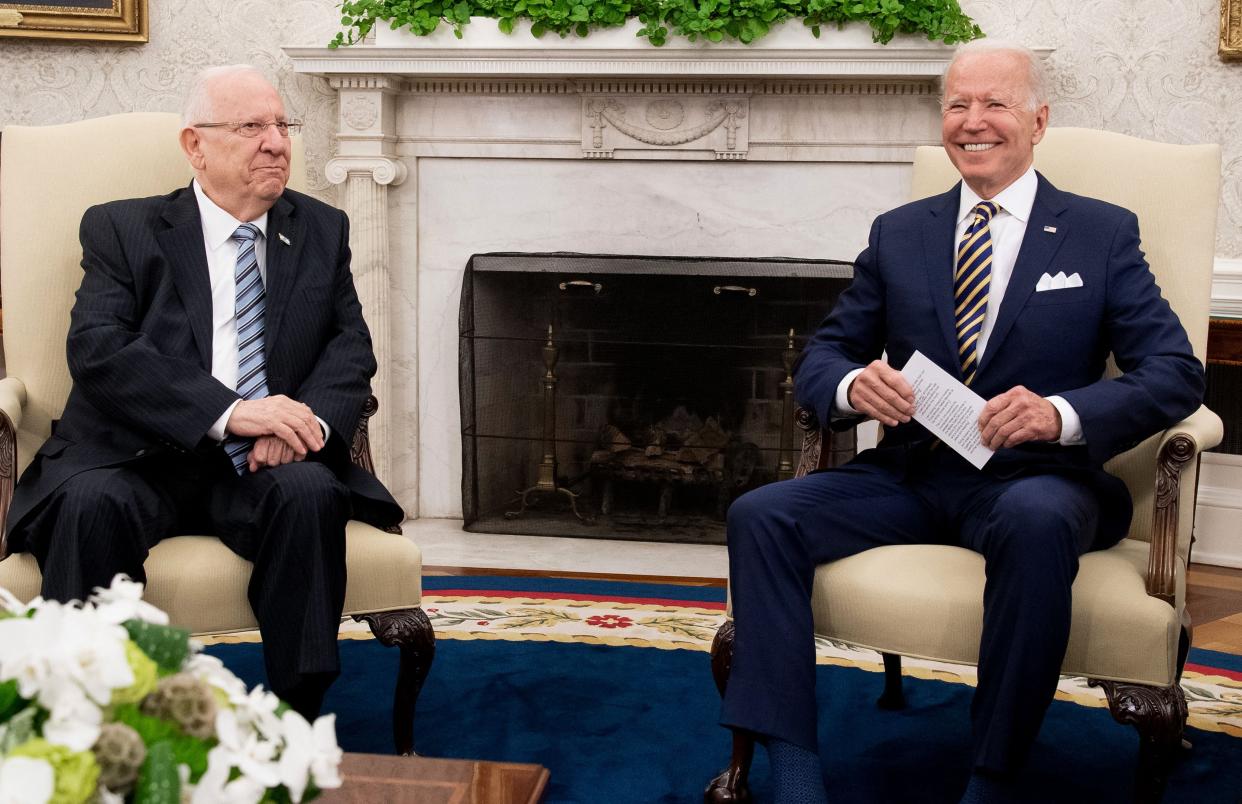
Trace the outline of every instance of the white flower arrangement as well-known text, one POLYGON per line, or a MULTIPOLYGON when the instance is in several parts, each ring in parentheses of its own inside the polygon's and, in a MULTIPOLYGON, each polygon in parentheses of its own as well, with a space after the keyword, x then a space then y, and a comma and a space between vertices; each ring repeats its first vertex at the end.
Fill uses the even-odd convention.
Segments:
POLYGON ((322 790, 339 787, 342 752, 335 737, 335 715, 320 716, 313 725, 260 686, 251 691, 218 660, 201 652, 185 630, 169 626, 166 614, 142 600, 142 586, 119 574, 108 589, 98 588, 87 603, 63 604, 38 598, 25 605, 0 588, 0 804, 115 804, 131 801, 141 804, 254 804, 310 801, 322 790))

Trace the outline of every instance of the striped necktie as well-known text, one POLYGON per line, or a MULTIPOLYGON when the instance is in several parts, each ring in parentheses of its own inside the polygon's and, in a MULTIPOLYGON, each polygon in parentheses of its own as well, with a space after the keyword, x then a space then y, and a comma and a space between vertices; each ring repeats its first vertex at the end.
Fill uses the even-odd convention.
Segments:
POLYGON ((965 384, 970 385, 976 376, 978 365, 978 343, 987 311, 993 250, 989 222, 1001 208, 993 202, 982 201, 974 207, 974 220, 967 229, 958 249, 954 282, 955 320, 960 363, 965 384))
MULTIPOLYGON (((268 396, 265 349, 265 291, 256 256, 256 248, 259 231, 252 223, 240 225, 231 238, 239 243, 235 272, 235 323, 237 335, 238 371, 236 390, 243 400, 252 400, 268 396)), ((230 435, 225 442, 225 449, 236 471, 241 475, 246 472, 248 456, 255 440, 251 438, 230 435)))

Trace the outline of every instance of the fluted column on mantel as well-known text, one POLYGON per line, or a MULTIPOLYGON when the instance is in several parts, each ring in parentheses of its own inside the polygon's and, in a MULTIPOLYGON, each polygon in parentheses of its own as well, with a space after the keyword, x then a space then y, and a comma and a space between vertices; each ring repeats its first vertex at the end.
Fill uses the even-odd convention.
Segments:
MULTIPOLYGON (((332 86, 339 91, 339 130, 337 154, 327 164, 325 174, 331 183, 343 186, 339 200, 351 223, 350 238, 353 277, 371 335, 378 368, 371 387, 380 404, 376 414, 370 421, 370 439, 376 475, 383 481, 391 482, 392 443, 391 343, 388 202, 388 188, 405 181, 407 170, 393 149, 395 125, 394 97, 401 89, 401 81, 385 76, 351 76, 329 79, 332 86)), ((407 515, 417 516, 417 511, 407 511, 407 515)))

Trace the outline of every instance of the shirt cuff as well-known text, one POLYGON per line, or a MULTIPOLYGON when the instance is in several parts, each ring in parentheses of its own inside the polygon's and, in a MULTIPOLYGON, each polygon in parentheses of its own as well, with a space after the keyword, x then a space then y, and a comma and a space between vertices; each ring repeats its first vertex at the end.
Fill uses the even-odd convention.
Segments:
POLYGON ((324 420, 317 416, 315 417, 321 426, 324 442, 326 443, 329 439, 331 434, 331 430, 328 424, 324 420))
POLYGON ((238 399, 233 402, 207 431, 207 436, 211 439, 218 443, 223 442, 226 437, 226 424, 234 409, 242 400, 238 399))
POLYGON ((1057 442, 1063 445, 1080 445, 1086 443, 1082 430, 1081 419, 1072 406, 1063 397, 1053 395, 1046 398, 1059 412, 1062 425, 1061 434, 1057 442))
POLYGON ((842 417, 859 415, 859 411, 855 410, 849 403, 848 398, 848 392, 853 380, 865 369, 860 368, 852 370, 846 374, 841 382, 838 386, 834 401, 833 410, 834 414, 842 417))

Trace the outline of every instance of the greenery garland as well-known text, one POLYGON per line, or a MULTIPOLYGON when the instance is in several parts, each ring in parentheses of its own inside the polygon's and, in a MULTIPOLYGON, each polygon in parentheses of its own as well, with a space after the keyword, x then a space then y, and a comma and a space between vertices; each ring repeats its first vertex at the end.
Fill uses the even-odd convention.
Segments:
POLYGON ((952 44, 982 37, 982 31, 961 9, 957 0, 345 0, 341 5, 343 30, 329 44, 330 48, 360 42, 380 20, 390 23, 392 28, 407 28, 420 37, 433 33, 442 22, 451 25, 458 39, 472 17, 495 18, 501 31, 511 34, 519 18, 532 21, 531 33, 537 38, 548 32, 585 37, 591 30, 623 26, 628 18, 637 17, 644 25, 636 34, 658 47, 666 43, 670 32, 693 42, 701 37, 713 43, 729 39, 749 44, 762 38, 773 26, 790 19, 801 19, 817 39, 822 26, 864 22, 871 26, 874 42, 887 43, 897 34, 924 34, 929 39, 952 44))

